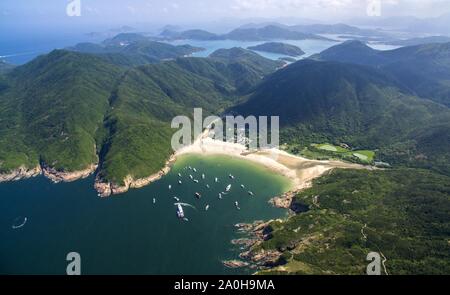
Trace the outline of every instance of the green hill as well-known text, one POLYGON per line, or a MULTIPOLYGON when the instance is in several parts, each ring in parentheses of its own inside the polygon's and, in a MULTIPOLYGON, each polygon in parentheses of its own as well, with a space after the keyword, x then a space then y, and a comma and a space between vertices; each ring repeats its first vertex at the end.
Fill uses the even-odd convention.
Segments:
POLYGON ((151 63, 155 63, 162 60, 173 59, 190 55, 195 52, 203 50, 202 48, 195 47, 188 45, 182 45, 176 46, 165 43, 153 41, 146 37, 138 34, 130 33, 121 34, 111 39, 105 40, 102 44, 86 43, 80 43, 72 47, 67 48, 67 50, 83 53, 89 53, 98 55, 108 62, 121 66, 131 67, 151 63))
POLYGON ((446 159, 443 171, 449 172, 450 148, 442 143, 449 134, 445 126, 450 126, 450 111, 445 107, 417 97, 400 83, 391 79, 382 72, 369 67, 341 63, 306 60, 291 65, 267 77, 246 102, 231 109, 243 115, 267 115, 280 117, 282 142, 295 144, 305 148, 311 144, 328 142, 339 143, 345 142, 358 149, 379 150, 379 159, 388 160, 394 163, 408 163, 412 165, 428 165, 430 160, 436 157, 446 159))
POLYGON ((223 35, 223 38, 226 39, 244 41, 257 41, 280 40, 304 40, 308 39, 327 40, 327 38, 312 34, 294 31, 289 29, 273 25, 269 25, 261 28, 239 28, 232 31, 227 34, 223 35))
POLYGON ((9 87, 0 93, 0 135, 0 152, 1 170, 6 171, 16 168, 21 164, 31 167, 35 166, 40 162, 60 170, 69 171, 85 169, 90 163, 97 163, 95 133, 102 124, 104 114, 108 108, 108 99, 114 86, 114 81, 120 76, 120 69, 96 57, 63 51, 54 51, 48 55, 42 56, 27 64, 12 71, 7 77, 9 87))
POLYGON ((301 56, 305 54, 305 52, 298 47, 293 45, 283 43, 275 42, 270 42, 266 43, 255 46, 248 47, 248 49, 258 51, 267 52, 286 55, 289 56, 295 56, 293 57, 301 56))
POLYGON ((218 40, 222 38, 218 35, 214 34, 204 30, 196 29, 192 29, 194 30, 190 30, 179 32, 167 30, 164 31, 159 35, 163 37, 174 40, 206 40, 204 41, 218 40))
POLYGON ((255 86, 264 75, 275 70, 278 63, 252 54, 252 59, 216 58, 185 58, 129 69, 119 67, 106 61, 103 56, 58 50, 15 69, 0 80, 0 160, 2 172, 8 172, 21 166, 34 167, 39 164, 67 172, 82 170, 100 160, 100 173, 106 179, 120 184, 126 176, 146 177, 161 169, 171 153, 170 141, 173 130, 169 127, 172 118, 179 115, 191 115, 194 107, 201 107, 207 112, 219 113, 231 105, 244 93, 255 86))
MULTIPOLYGON (((374 251, 386 256, 385 267, 389 275, 446 274, 450 271, 450 258, 448 249, 450 202, 450 177, 434 174, 424 170, 402 169, 370 172, 366 171, 338 170, 315 181, 313 188, 303 191, 297 195, 294 201, 295 206, 307 208, 307 211, 293 216, 282 222, 273 221, 265 231, 267 239, 253 251, 257 252, 261 249, 280 251, 282 255, 278 262, 283 267, 270 269, 261 273, 266 274, 345 274, 362 275, 366 274, 367 254, 374 251)), ((381 274, 385 274, 383 266, 381 274)))
POLYGON ((375 50, 358 41, 349 41, 326 50, 315 57, 322 60, 361 64, 373 66, 383 70, 391 75, 404 85, 414 91, 417 95, 445 105, 450 106, 450 43, 436 44, 429 44, 400 48, 395 50, 385 51, 381 51, 375 50))

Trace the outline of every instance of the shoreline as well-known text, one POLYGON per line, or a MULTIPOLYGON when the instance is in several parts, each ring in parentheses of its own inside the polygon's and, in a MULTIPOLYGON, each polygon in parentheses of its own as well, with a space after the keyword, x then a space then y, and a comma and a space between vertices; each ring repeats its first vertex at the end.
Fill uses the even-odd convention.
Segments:
POLYGON ((172 155, 166 162, 164 167, 156 173, 144 178, 135 179, 129 174, 124 180, 124 185, 119 185, 109 182, 103 180, 100 175, 97 175, 95 179, 94 187, 100 197, 107 197, 124 193, 131 189, 136 189, 141 188, 159 180, 170 172, 171 168, 176 160, 176 156, 172 155))
POLYGON ((11 171, 11 172, 0 174, 0 183, 6 182, 23 180, 36 177, 42 175, 49 180, 54 183, 67 182, 72 182, 89 177, 91 175, 95 172, 97 168, 97 164, 90 164, 86 169, 70 172, 63 171, 59 171, 53 168, 43 165, 39 165, 33 168, 28 168, 23 165, 18 168, 11 171))
POLYGON ((345 169, 366 169, 371 170, 375 169, 374 167, 334 160, 328 160, 324 161, 318 160, 313 160, 290 154, 284 151, 277 149, 269 149, 250 151, 243 145, 236 143, 225 142, 211 139, 208 135, 208 129, 191 145, 183 148, 176 153, 175 157, 192 154, 203 155, 225 155, 252 162, 261 165, 270 170, 287 178, 291 181, 291 189, 279 196, 276 196, 270 201, 275 207, 289 209, 293 198, 297 193, 312 186, 312 182, 326 173, 336 168, 345 169))
MULTIPOLYGON (((159 180, 170 172, 173 165, 180 156, 192 154, 203 155, 223 155, 253 162, 289 179, 291 183, 291 189, 279 196, 272 198, 270 202, 276 207, 290 209, 292 198, 300 191, 311 187, 313 180, 336 168, 349 169, 375 169, 375 167, 332 160, 323 161, 313 160, 290 154, 278 149, 268 149, 249 151, 246 146, 238 143, 233 143, 216 140, 209 137, 209 130, 205 130, 191 145, 182 148, 170 156, 163 167, 157 172, 147 177, 134 179, 130 174, 123 180, 124 184, 120 185, 106 181, 98 173, 95 178, 94 187, 100 197, 107 197, 124 193, 131 189, 141 188, 159 180)), ((82 170, 70 172, 60 171, 44 165, 39 165, 34 168, 28 168, 22 166, 8 173, 0 174, 0 182, 15 181, 34 177, 42 174, 54 183, 65 182, 71 182, 88 177, 96 172, 99 164, 94 163, 82 170)))

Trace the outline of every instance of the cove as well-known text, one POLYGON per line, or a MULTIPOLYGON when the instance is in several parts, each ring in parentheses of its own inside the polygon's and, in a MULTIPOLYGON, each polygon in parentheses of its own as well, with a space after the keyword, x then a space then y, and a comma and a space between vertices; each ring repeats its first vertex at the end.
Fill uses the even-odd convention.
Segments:
POLYGON ((244 269, 229 269, 222 265, 221 260, 236 259, 239 251, 230 241, 239 237, 233 224, 282 217, 287 214, 286 210, 275 208, 268 204, 269 199, 290 189, 290 181, 257 164, 227 156, 212 156, 186 155, 179 158, 170 173, 162 179, 144 188, 108 198, 99 198, 93 188, 93 177, 71 183, 54 184, 42 177, 16 182, 0 184, 0 274, 65 274, 67 264, 66 254, 74 251, 81 255, 81 274, 246 274, 252 271, 244 269), (194 207, 184 207, 188 223, 177 218, 174 196, 194 207), (28 219, 22 228, 12 228, 19 217, 28 219), (229 193, 219 200, 218 195, 229 184, 233 185, 229 193), (189 173, 200 182, 195 184, 189 177, 189 173), (194 198, 197 191, 203 196, 200 200, 194 198), (188 166, 195 167, 197 172, 189 171, 188 166), (235 180, 228 178, 229 174, 235 175, 235 180), (254 198, 248 194, 248 189, 254 193, 254 198), (236 210, 236 200, 241 210, 236 210), (205 180, 200 175, 205 173, 205 180), (205 211, 206 204, 210 209, 205 211), (180 178, 183 184, 178 184, 180 178))

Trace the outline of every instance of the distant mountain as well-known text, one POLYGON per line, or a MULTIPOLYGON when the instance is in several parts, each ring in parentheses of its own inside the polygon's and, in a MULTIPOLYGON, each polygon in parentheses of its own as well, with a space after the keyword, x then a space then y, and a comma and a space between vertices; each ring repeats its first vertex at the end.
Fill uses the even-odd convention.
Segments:
POLYGON ((197 30, 190 30, 179 32, 172 31, 168 30, 164 31, 160 34, 160 36, 171 39, 180 40, 205 40, 203 41, 218 40, 222 38, 218 35, 214 34, 204 30, 200 30, 196 29, 197 30))
POLYGON ((425 18, 419 18, 411 16, 370 18, 354 19, 348 20, 351 24, 375 27, 390 29, 401 30, 401 31, 415 33, 437 34, 450 35, 450 28, 448 24, 450 23, 450 14, 447 13, 437 17, 425 18))
POLYGON ((105 40, 102 44, 86 43, 80 43, 72 47, 67 48, 67 50, 79 52, 96 54, 109 61, 124 66, 133 66, 157 62, 161 60, 172 59, 187 56, 204 49, 187 45, 182 45, 176 46, 166 43, 149 40, 147 37, 139 34, 120 34, 112 39, 105 40))
POLYGON ((251 23, 245 24, 239 27, 238 29, 260 29, 269 26, 275 26, 287 29, 290 27, 287 25, 275 22, 263 22, 261 23, 251 23))
POLYGON ((335 61, 373 66, 382 69, 393 76, 400 82, 416 93, 420 96, 450 106, 450 86, 448 81, 450 81, 450 43, 436 44, 429 44, 407 47, 386 51, 381 51, 373 49, 362 43, 357 41, 349 41, 326 50, 314 57, 322 60, 335 61))
POLYGON ((209 57, 213 59, 218 60, 232 62, 241 62, 246 64, 256 69, 257 68, 261 70, 266 74, 276 68, 281 67, 284 63, 277 61, 269 60, 250 50, 248 50, 241 48, 235 47, 230 49, 220 49, 212 53, 209 57))
POLYGON ((298 143, 305 146, 315 142, 345 142, 360 148, 379 149, 379 154, 386 159, 417 165, 427 165, 427 161, 415 161, 422 154, 431 162, 437 164, 445 159, 445 165, 440 170, 450 174, 450 146, 442 147, 441 142, 448 139, 450 131, 450 110, 446 107, 414 96, 413 92, 381 71, 364 66, 332 62, 319 62, 311 60, 303 60, 295 63, 267 77, 256 89, 246 102, 233 108, 232 111, 245 116, 252 115, 280 116, 281 141, 298 143))
POLYGON ((141 34, 135 33, 121 33, 112 38, 104 40, 102 44, 102 45, 107 46, 122 46, 138 41, 147 41, 148 39, 147 37, 141 34))
POLYGON ((172 40, 182 40, 186 39, 211 41, 212 40, 227 40, 225 39, 241 41, 259 41, 282 40, 303 40, 307 39, 328 40, 327 38, 313 34, 296 31, 287 26, 276 24, 270 24, 272 25, 240 27, 226 34, 219 35, 203 30, 189 30, 180 32, 169 30, 164 30, 159 36, 160 38, 172 40))
POLYGON ((317 35, 299 32, 292 31, 284 28, 272 25, 270 25, 262 28, 236 29, 225 35, 223 35, 223 38, 232 40, 247 41, 257 41, 280 40, 302 40, 309 39, 326 40, 328 39, 317 35))
POLYGON ((412 46, 428 44, 437 43, 449 43, 450 41, 450 37, 444 36, 429 36, 431 37, 414 38, 402 40, 395 40, 387 42, 387 43, 391 45, 402 46, 412 46))
POLYGON ((298 47, 293 45, 283 43, 275 42, 270 42, 266 43, 255 46, 248 47, 248 49, 258 51, 273 53, 279 54, 296 57, 300 56, 305 54, 305 52, 298 47))
POLYGON ((292 31, 305 33, 310 34, 326 34, 349 35, 357 35, 361 37, 368 37, 385 36, 385 34, 377 30, 371 29, 364 29, 349 25, 340 23, 336 24, 313 24, 291 25, 287 25, 279 23, 273 22, 266 22, 262 23, 252 23, 241 26, 239 29, 261 29, 268 26, 273 26, 292 31))
POLYGON ((356 27, 340 23, 338 24, 322 24, 304 25, 300 25, 290 26, 289 29, 295 31, 313 34, 337 34, 354 35, 363 36, 367 37, 384 36, 385 34, 373 29, 363 29, 356 27))

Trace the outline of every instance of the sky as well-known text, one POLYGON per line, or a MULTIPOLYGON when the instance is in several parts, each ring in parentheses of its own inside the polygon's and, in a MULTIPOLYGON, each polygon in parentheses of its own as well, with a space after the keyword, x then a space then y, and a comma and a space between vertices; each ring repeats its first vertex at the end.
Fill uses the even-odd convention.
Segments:
POLYGON ((121 25, 158 24, 162 25, 167 24, 181 25, 196 24, 211 22, 230 21, 234 19, 286 18, 298 20, 315 20, 328 23, 339 22, 354 18, 371 18, 397 16, 413 16, 421 18, 434 17, 450 12, 450 0, 445 0, 0 0, 0 26, 7 27, 61 27, 73 25, 91 27, 121 25), (80 16, 68 16, 67 11, 67 5, 76 1, 81 3, 80 16), (374 7, 377 1, 381 3, 381 9, 374 12, 368 12, 368 7, 374 7))

